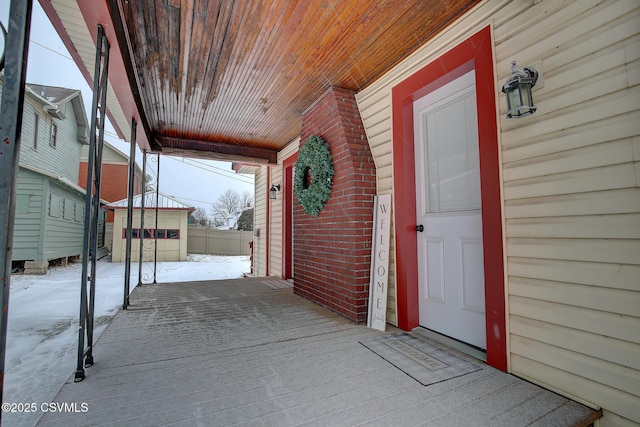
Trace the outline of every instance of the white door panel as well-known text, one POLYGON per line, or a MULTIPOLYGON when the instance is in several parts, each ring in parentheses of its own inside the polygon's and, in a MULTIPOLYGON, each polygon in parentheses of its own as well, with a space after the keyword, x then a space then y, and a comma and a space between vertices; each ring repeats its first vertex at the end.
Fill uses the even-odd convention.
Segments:
POLYGON ((426 327, 482 348, 486 348, 486 341, 482 227, 476 104, 474 71, 472 71, 434 91, 414 103, 414 123, 416 163, 416 223, 424 225, 424 232, 418 233, 419 323, 426 327))

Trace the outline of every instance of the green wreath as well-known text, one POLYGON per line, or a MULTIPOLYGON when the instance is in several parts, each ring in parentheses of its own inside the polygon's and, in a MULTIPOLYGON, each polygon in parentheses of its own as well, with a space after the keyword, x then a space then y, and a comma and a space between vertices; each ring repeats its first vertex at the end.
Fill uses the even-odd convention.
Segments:
POLYGON ((323 139, 314 135, 307 139, 299 151, 297 161, 295 162, 294 187, 300 203, 306 213, 316 217, 323 208, 330 196, 332 184, 332 178, 335 172, 332 165, 331 154, 328 146, 323 139))

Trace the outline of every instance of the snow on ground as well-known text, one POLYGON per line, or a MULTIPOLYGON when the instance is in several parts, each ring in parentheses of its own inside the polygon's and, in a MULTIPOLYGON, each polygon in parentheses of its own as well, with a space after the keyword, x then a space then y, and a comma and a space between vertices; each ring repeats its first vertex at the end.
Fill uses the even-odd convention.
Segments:
MULTIPOLYGON (((67 267, 52 267, 45 276, 12 275, 10 292, 3 402, 12 403, 36 403, 39 408, 41 404, 51 402, 62 386, 75 372, 77 359, 78 324, 80 295, 81 264, 71 264, 67 267)), ((156 283, 164 283, 238 278, 250 270, 249 256, 229 256, 189 255, 187 262, 158 262, 156 272, 156 283)), ((111 318, 121 308, 124 297, 124 263, 113 263, 103 260, 97 262, 94 335, 96 341, 111 318)), ((32 427, 43 414, 39 410, 34 413, 2 413, 2 426, 32 427)), ((153 263, 143 263, 141 275, 143 283, 153 283, 153 263)), ((131 291, 138 282, 139 272, 137 263, 131 263, 131 291)))

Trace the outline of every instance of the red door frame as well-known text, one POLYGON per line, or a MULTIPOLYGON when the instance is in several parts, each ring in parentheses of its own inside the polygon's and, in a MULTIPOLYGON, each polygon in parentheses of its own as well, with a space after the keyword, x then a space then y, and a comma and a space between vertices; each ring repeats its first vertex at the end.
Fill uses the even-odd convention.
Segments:
POLYGON ((292 262, 293 247, 292 242, 292 238, 293 220, 292 216, 293 200, 293 182, 292 173, 295 162, 299 154, 296 152, 283 161, 283 184, 282 193, 284 197, 282 216, 283 229, 282 233, 283 245, 282 278, 289 279, 293 277, 292 262))
POLYGON ((406 331, 418 326, 419 319, 416 220, 416 196, 413 131, 413 102, 467 72, 475 69, 478 123, 484 262, 487 345, 487 364, 506 371, 507 367, 505 303, 502 221, 498 147, 498 134, 491 33, 490 27, 486 27, 400 83, 392 89, 393 158, 396 244, 396 285, 398 327, 406 331))

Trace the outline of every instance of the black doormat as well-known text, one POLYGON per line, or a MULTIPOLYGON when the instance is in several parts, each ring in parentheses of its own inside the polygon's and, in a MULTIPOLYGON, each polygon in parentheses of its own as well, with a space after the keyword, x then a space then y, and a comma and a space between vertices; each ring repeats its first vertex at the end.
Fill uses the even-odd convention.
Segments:
POLYGON ((459 377, 483 369, 481 367, 458 357, 446 351, 432 345, 422 340, 405 333, 378 337, 359 342, 364 346, 420 383, 426 386, 459 377))

